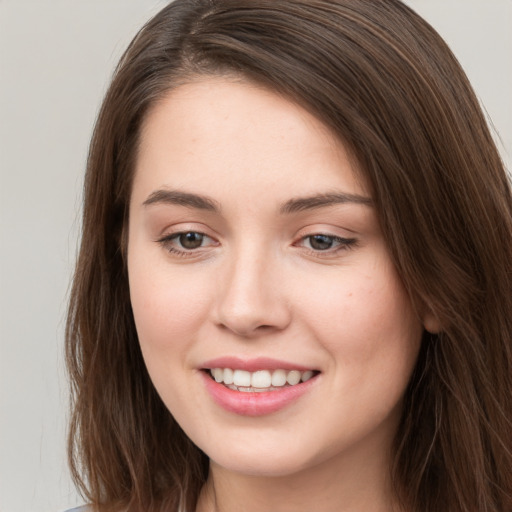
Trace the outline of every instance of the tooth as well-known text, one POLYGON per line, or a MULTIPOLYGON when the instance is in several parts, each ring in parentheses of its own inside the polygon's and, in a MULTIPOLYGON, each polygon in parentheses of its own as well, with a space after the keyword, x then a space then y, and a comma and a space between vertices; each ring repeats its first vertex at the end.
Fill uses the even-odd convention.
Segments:
POLYGON ((249 387, 251 386, 251 376, 250 372, 242 370, 235 370, 233 376, 233 382, 236 386, 249 387))
POLYGON ((229 368, 225 368, 224 371, 224 380, 223 378, 224 384, 228 385, 233 383, 233 370, 229 368))
POLYGON ((272 379, 270 372, 266 370, 256 371, 256 372, 252 373, 251 380, 251 386, 255 388, 270 388, 272 379))
POLYGON ((301 379, 301 372, 296 370, 289 371, 286 377, 286 381, 291 385, 294 385, 299 383, 301 379))
POLYGON ((254 387, 252 388, 251 388, 253 392, 265 392, 269 391, 269 388, 258 388, 254 387))
POLYGON ((286 384, 286 372, 283 370, 275 370, 272 374, 271 382, 272 386, 278 387, 283 386, 286 384))
POLYGON ((222 382, 231 389, 247 392, 256 392, 269 390, 285 386, 286 384, 295 385, 301 382, 305 382, 314 376, 314 372, 310 370, 302 372, 297 370, 286 371, 282 369, 274 370, 273 372, 266 370, 261 370, 254 372, 250 372, 242 370, 233 370, 229 368, 214 368, 209 370, 213 378, 218 382, 222 382))
POLYGON ((301 380, 303 381, 301 382, 306 382, 308 380, 313 377, 313 371, 305 371, 302 375, 301 380))

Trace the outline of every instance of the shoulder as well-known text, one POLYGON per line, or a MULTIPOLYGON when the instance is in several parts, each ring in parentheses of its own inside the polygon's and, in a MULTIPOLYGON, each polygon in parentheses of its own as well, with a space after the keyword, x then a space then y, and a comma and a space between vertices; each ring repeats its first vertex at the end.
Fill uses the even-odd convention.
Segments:
POLYGON ((86 506, 81 506, 66 510, 62 512, 92 512, 92 508, 91 510, 90 507, 86 506))

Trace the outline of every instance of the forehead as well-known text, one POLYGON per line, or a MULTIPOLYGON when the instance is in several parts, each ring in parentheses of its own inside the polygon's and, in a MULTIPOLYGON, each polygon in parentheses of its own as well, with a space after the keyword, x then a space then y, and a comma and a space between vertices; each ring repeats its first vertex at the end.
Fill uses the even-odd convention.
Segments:
POLYGON ((133 189, 144 187, 149 194, 151 187, 166 186, 192 188, 203 185, 222 192, 228 183, 231 189, 261 189, 263 184, 268 189, 287 183, 287 191, 298 195, 311 192, 310 188, 317 185, 325 189, 342 187, 347 193, 359 193, 365 189, 355 160, 345 146, 328 127, 299 105, 270 90, 246 81, 222 78, 205 78, 177 87, 155 104, 146 117, 142 127, 133 189))

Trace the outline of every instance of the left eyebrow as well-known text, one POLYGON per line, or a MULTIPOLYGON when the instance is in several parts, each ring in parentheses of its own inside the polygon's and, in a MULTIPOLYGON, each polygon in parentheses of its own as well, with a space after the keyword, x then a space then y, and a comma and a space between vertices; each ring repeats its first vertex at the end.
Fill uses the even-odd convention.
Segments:
POLYGON ((282 205, 280 209, 280 213, 285 214, 289 214, 308 210, 321 208, 339 204, 346 204, 350 203, 368 206, 372 206, 373 202, 370 198, 361 195, 345 193, 324 193, 302 198, 293 198, 282 205))

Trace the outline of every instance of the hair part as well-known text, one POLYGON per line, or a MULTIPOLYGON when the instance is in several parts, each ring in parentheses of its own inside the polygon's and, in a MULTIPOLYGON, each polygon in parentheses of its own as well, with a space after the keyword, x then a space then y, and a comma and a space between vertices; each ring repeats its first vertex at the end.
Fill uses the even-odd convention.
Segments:
POLYGON ((396 492, 406 511, 503 512, 512 508, 512 272, 512 199, 508 179, 477 100, 459 64, 439 35, 423 20, 398 0, 373 1, 367 0, 175 0, 145 25, 123 55, 99 114, 89 152, 85 182, 82 239, 71 296, 66 335, 67 362, 72 385, 73 406, 69 442, 69 456, 73 475, 86 498, 102 512, 118 510, 133 511, 193 510, 208 470, 208 459, 184 434, 156 393, 142 359, 131 309, 125 257, 129 202, 141 127, 149 111, 172 89, 203 76, 243 77, 300 103, 334 131, 353 152, 371 188, 372 196, 395 266, 418 311, 431 311, 441 326, 440 334, 425 333, 417 365, 404 399, 404 410, 395 445, 391 471, 396 492))

